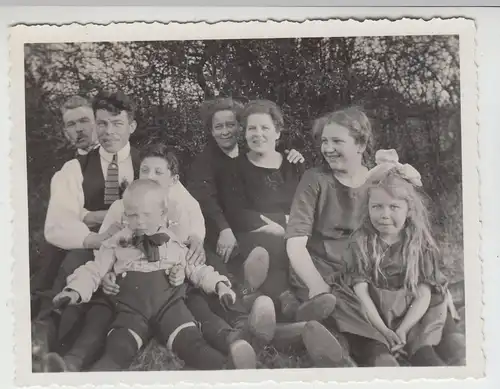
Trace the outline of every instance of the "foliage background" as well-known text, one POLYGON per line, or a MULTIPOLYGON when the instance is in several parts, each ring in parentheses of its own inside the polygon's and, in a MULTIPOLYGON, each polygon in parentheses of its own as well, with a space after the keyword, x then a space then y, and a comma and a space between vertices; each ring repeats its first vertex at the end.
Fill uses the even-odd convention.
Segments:
MULTIPOLYGON (((395 148, 401 161, 415 166, 422 175, 432 214, 434 231, 444 254, 443 268, 453 282, 463 280, 463 268, 460 98, 459 39, 455 36, 376 37, 252 40, 120 42, 36 44, 25 45, 25 94, 30 247, 30 272, 36 271, 40 250, 44 244, 43 227, 49 196, 51 176, 75 153, 64 139, 59 108, 65 99, 74 94, 93 96, 101 89, 121 90, 133 97, 137 105, 138 128, 130 140, 138 146, 151 142, 163 142, 175 147, 181 160, 181 178, 194 157, 203 147, 207 139, 198 114, 199 105, 204 99, 216 96, 231 96, 244 102, 256 98, 266 98, 277 102, 284 112, 286 124, 285 144, 302 151, 310 167, 319 161, 310 136, 311 122, 321 114, 352 104, 362 106, 372 121, 376 148, 395 148)), ((165 370, 182 368, 182 362, 155 341, 149 343, 131 367, 135 370, 165 370)), ((270 345, 259 352, 259 367, 274 368, 311 366, 307 356, 300 350, 278 350, 270 345)))
POLYGON ((310 137, 311 121, 323 113, 351 104, 362 105, 372 121, 376 148, 395 148, 402 161, 414 165, 421 173, 434 218, 434 228, 445 255, 445 270, 454 278, 462 278, 462 219, 459 42, 457 36, 398 36, 392 37, 319 38, 303 39, 122 42, 35 44, 25 45, 26 134, 27 140, 30 244, 31 270, 36 270, 37 256, 43 243, 43 226, 49 195, 50 177, 74 154, 63 135, 59 107, 65 99, 74 94, 93 96, 101 89, 121 90, 133 97, 137 105, 138 129, 130 140, 138 146, 150 142, 165 142, 177 148, 184 170, 203 147, 207 139, 197 112, 200 104, 206 98, 222 95, 242 99, 266 98, 276 102, 282 107, 286 122, 285 142, 305 154, 309 165, 316 163, 318 156, 310 137))

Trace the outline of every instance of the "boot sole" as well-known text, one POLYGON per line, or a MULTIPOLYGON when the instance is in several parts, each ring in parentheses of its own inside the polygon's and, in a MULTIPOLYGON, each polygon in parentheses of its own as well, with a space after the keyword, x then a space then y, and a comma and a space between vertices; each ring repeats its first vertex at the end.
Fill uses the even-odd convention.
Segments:
POLYGON ((230 345, 230 355, 232 366, 236 369, 256 369, 257 360, 255 352, 251 345, 247 342, 243 340, 237 340, 230 345))
POLYGON ((338 340, 322 325, 318 322, 312 321, 306 324, 303 331, 302 338, 309 355, 314 363, 315 366, 320 367, 339 367, 343 365, 344 359, 344 351, 338 340))
POLYGON ((260 296, 255 300, 248 318, 249 332, 255 337, 266 344, 273 340, 276 329, 276 317, 273 300, 266 296, 260 296))
POLYGON ((249 287, 255 290, 259 288, 264 283, 266 279, 268 274, 270 258, 268 253, 265 249, 260 247, 255 247, 248 256, 243 265, 244 276, 245 280, 249 287))
POLYGON ((321 321, 325 319, 330 316, 333 312, 335 308, 336 304, 336 297, 333 295, 328 293, 319 295, 301 304, 298 308, 295 317, 295 321, 321 321))

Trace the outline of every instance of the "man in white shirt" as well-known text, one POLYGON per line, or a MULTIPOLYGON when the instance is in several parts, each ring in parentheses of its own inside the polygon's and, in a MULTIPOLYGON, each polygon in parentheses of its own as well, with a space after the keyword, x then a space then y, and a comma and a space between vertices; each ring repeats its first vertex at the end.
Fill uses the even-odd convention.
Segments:
MULTIPOLYGON (((77 268, 94 258, 93 250, 99 249, 101 243, 113 235, 121 227, 113 225, 107 231, 97 233, 111 204, 120 197, 128 183, 132 182, 138 175, 140 160, 138 151, 129 144, 130 135, 135 131, 137 124, 134 117, 134 108, 130 99, 122 93, 101 92, 94 100, 92 106, 95 117, 97 137, 101 146, 66 163, 53 177, 51 183, 51 193, 44 230, 46 240, 53 245, 68 251, 52 287, 52 293, 59 293, 65 285, 67 277, 77 268)), ((45 312, 50 306, 42 308, 41 313, 45 312)), ((68 321, 73 323, 74 318, 68 321)))
MULTIPOLYGON (((62 130, 65 137, 72 146, 76 149, 75 156, 84 155, 100 146, 97 139, 95 118, 91 102, 85 97, 75 95, 67 99, 60 108, 63 124, 62 130)), ((53 283, 66 252, 48 243, 42 248, 42 252, 39 258, 39 269, 30 282, 32 293, 42 291, 50 288, 53 283)), ((36 312, 36 306, 31 308, 36 312)))

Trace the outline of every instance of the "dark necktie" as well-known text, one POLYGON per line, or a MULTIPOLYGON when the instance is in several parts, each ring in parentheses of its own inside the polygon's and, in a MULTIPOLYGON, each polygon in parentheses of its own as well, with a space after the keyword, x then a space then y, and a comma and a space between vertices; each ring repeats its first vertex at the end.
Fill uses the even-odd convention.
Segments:
POLYGON ((112 162, 108 165, 107 176, 105 181, 104 204, 109 205, 120 198, 120 193, 119 180, 117 158, 116 153, 113 157, 112 162))
POLYGON ((146 256, 149 262, 156 262, 160 260, 159 251, 159 247, 168 242, 170 239, 169 235, 165 233, 157 233, 152 235, 135 235, 133 238, 133 245, 140 249, 146 256))

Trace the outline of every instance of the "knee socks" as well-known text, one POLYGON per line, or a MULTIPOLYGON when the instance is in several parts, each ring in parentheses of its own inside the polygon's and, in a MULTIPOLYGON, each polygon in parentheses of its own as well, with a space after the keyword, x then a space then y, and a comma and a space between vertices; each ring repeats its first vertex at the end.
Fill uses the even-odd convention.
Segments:
POLYGON ((201 333, 197 327, 184 327, 175 337, 172 343, 172 351, 189 366, 195 369, 202 370, 220 370, 225 368, 227 363, 227 358, 207 344, 207 343, 203 338, 201 333))
POLYGON ((92 368, 91 371, 114 371, 125 370, 129 367, 138 351, 138 345, 136 340, 130 331, 125 328, 116 328, 111 331, 107 337, 104 355, 101 358, 92 368))

